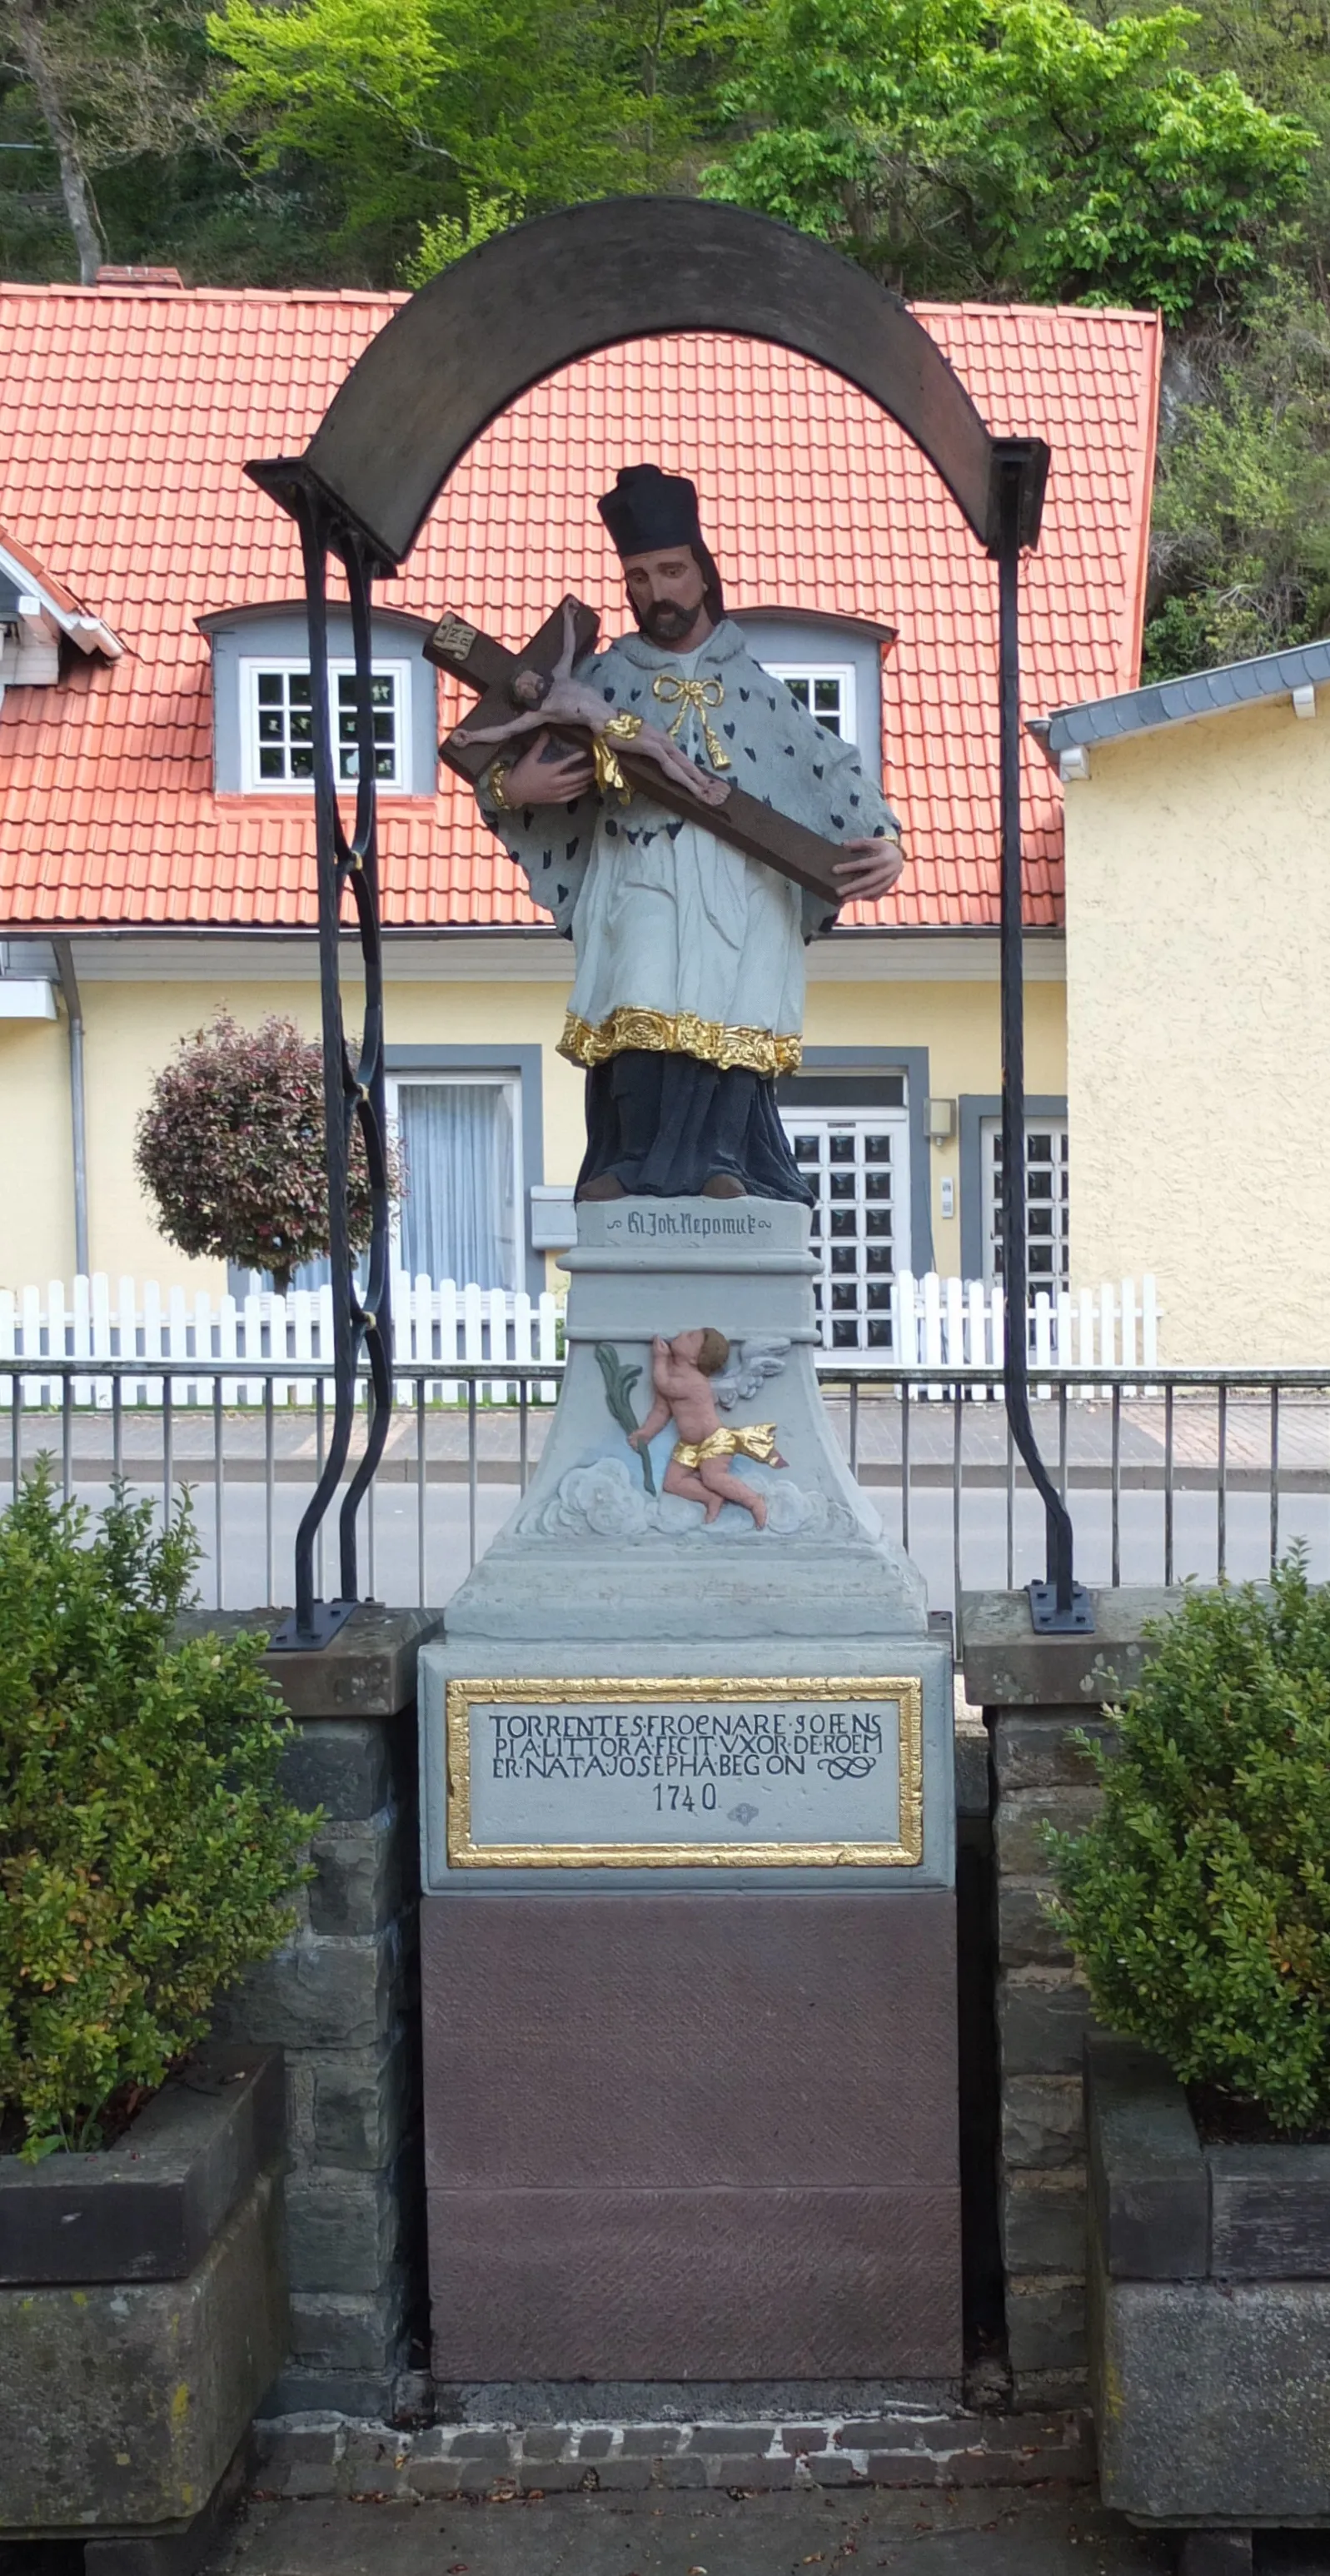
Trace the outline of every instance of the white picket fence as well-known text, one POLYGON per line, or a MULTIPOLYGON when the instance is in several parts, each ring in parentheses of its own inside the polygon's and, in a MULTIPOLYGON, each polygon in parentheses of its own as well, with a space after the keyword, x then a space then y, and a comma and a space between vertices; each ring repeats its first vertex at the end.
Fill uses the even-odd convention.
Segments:
MULTIPOLYGON (((145 1374, 120 1379, 123 1403, 160 1406, 164 1381, 150 1372, 153 1360, 172 1363, 172 1401, 183 1405, 212 1403, 220 1368, 254 1359, 316 1362, 331 1358, 333 1345, 332 1289, 251 1293, 240 1299, 121 1277, 114 1293, 105 1273, 21 1290, 0 1290, 0 1361, 51 1358, 144 1360, 145 1374), (199 1380, 181 1374, 182 1361, 201 1364, 199 1380)), ((391 1283, 395 1359, 414 1368, 430 1361, 522 1365, 557 1359, 557 1300, 549 1292, 538 1297, 397 1274, 391 1283)), ((220 1393, 227 1408, 264 1403, 265 1381, 224 1375, 220 1393)), ((318 1385, 331 1402, 332 1380, 273 1380, 275 1404, 312 1403, 318 1385)), ((21 1374, 23 1403, 38 1406, 61 1401, 61 1382, 35 1372, 21 1374)), ((73 1402, 109 1409, 113 1382, 90 1375, 73 1379, 73 1402)), ((427 1384, 428 1402, 466 1402, 466 1387, 445 1379, 427 1384)), ((480 1390, 493 1401, 506 1401, 510 1383, 497 1377, 480 1390)), ((13 1379, 0 1374, 0 1404, 12 1403, 13 1379)), ((552 1402, 556 1384, 543 1380, 539 1398, 552 1402)), ((401 1382, 399 1400, 410 1400, 414 1383, 401 1382)))
MULTIPOLYGON (((144 1373, 121 1379, 123 1402, 153 1406, 162 1403, 162 1377, 151 1372, 153 1361, 171 1362, 174 1403, 211 1405, 220 1369, 237 1368, 220 1381, 226 1407, 263 1404, 265 1382, 242 1376, 245 1360, 321 1362, 332 1352, 332 1291, 253 1292, 239 1299, 121 1277, 114 1293, 105 1273, 16 1291, 0 1289, 0 1364, 60 1357, 92 1362, 89 1375, 72 1381, 75 1404, 111 1407, 111 1380, 94 1376, 98 1358, 144 1361, 144 1373), (199 1379, 181 1374, 181 1364, 199 1363, 199 1379)), ((557 1357, 557 1300, 397 1274, 392 1283, 395 1358, 413 1370, 431 1361, 525 1367, 557 1357)), ((882 1358, 885 1366, 1001 1367, 1007 1322, 1002 1291, 980 1282, 901 1272, 892 1284, 892 1343, 888 1352, 829 1351, 819 1355, 825 1369, 882 1358)), ((1026 1324, 1031 1366, 1154 1368, 1158 1357, 1158 1311, 1153 1278, 1127 1279, 1075 1295, 1035 1295, 1026 1324)), ((60 1402, 61 1383, 31 1367, 18 1371, 25 1406, 60 1402)), ((274 1380, 275 1404, 309 1403, 318 1380, 274 1380)), ((465 1402, 466 1388, 441 1380, 428 1383, 428 1402, 465 1402)), ((483 1382, 482 1394, 505 1402, 512 1383, 498 1375, 483 1382)), ((0 1372, 0 1405, 12 1403, 13 1378, 0 1372)), ((553 1400, 554 1382, 540 1381, 539 1400, 553 1400)), ((413 1381, 402 1381, 398 1394, 409 1401, 413 1381)))
MULTIPOLYGON (((1083 1368, 1152 1368, 1157 1365, 1159 1312, 1154 1277, 1146 1274, 1138 1286, 1132 1278, 1103 1283, 1098 1292, 1035 1293, 1027 1308, 1027 1347, 1031 1367, 1059 1365, 1083 1368)), ((1005 1354, 1006 1316, 1002 1287, 930 1274, 917 1279, 903 1271, 893 1281, 893 1358, 901 1365, 1003 1366, 1005 1354)))

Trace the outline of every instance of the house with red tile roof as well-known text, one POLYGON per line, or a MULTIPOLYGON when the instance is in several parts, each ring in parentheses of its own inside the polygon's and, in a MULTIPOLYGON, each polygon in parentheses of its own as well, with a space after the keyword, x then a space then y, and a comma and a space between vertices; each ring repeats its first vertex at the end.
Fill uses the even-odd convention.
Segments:
MULTIPOLYGON (((407 1266, 503 1286, 544 1285, 546 1249, 565 1238, 581 1135, 580 1076, 557 1056, 571 957, 435 749, 461 698, 421 657, 421 639, 446 607, 519 645, 569 588, 596 607, 607 635, 628 626, 618 568, 593 505, 622 463, 647 456, 694 477, 728 601, 756 653, 833 729, 852 734, 902 819, 908 866, 891 898, 851 908, 811 952, 805 1059, 782 1104, 810 1169, 854 1211, 826 1328, 846 1348, 880 1344, 883 1276, 892 1268, 991 1271, 998 1069, 995 574, 926 461, 864 395, 811 362, 764 343, 703 334, 632 342, 568 366, 491 425, 445 488, 403 573, 375 592, 390 1073, 414 1182, 399 1218, 407 1266)), ((300 450, 350 367, 400 299, 359 293, 192 290, 152 283, 0 288, 0 963, 0 1060, 24 1114, 5 1123, 0 1279, 13 1284, 90 1267, 221 1284, 163 1246, 132 1172, 133 1120, 174 1043, 224 1005, 246 1022, 278 1009, 316 1026, 315 889, 301 580, 293 525, 242 474, 245 459, 300 450), (87 1174, 74 1187, 70 1039, 76 1026, 83 1059, 87 1174)), ((1162 331, 1155 315, 951 304, 917 308, 996 432, 1039 432, 1053 452, 1043 539, 1026 572, 1023 647, 1027 717, 1137 684, 1162 331)), ((1033 738, 1024 766, 1030 1130, 1035 1273, 1055 1284, 1067 1261, 1062 787, 1033 738)), ((334 715, 340 724, 349 684, 349 619, 333 613, 334 715)))

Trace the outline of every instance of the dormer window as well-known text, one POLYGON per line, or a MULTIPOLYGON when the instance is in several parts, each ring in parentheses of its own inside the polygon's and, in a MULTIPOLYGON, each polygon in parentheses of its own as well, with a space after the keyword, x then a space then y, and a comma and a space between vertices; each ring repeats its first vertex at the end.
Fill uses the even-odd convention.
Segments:
POLYGON ((836 618, 809 611, 757 608, 733 612, 751 653, 773 679, 779 679, 797 700, 827 731, 855 745, 867 775, 881 780, 882 657, 895 639, 894 629, 863 621, 836 618))
POLYGON ((790 665, 764 660, 764 666, 772 676, 781 679, 799 704, 832 734, 858 744, 855 674, 852 665, 808 660, 790 665))
MULTIPOLYGON (((308 661, 242 657, 239 672, 242 707, 242 777, 249 792, 310 788, 313 778, 313 696, 308 661)), ((406 662, 374 663, 372 679, 372 704, 376 777, 381 787, 400 790, 408 785, 405 758, 410 728, 412 669, 406 662)), ((354 786, 359 772, 354 666, 335 662, 329 671, 329 698, 335 774, 340 785, 354 786)))
MULTIPOLYGON (((303 606, 289 604, 215 612, 197 621, 212 649, 216 789, 223 794, 310 796, 314 777, 314 704, 303 606)), ((388 611, 372 621, 372 716, 376 781, 385 794, 432 797, 437 787, 437 688, 434 673, 419 652, 429 621, 388 611)), ((359 770, 355 673, 349 612, 334 607, 329 614, 329 716, 337 788, 354 792, 359 770)))

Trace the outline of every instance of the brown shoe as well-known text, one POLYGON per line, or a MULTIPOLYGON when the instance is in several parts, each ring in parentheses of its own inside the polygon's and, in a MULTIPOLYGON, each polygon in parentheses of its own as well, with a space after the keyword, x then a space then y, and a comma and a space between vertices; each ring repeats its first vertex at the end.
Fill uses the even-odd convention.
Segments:
POLYGON ((734 1199, 744 1197, 747 1193, 742 1182, 732 1175, 724 1173, 717 1173, 712 1175, 704 1185, 701 1194, 710 1199, 734 1199))
POLYGON ((576 1194, 578 1202, 600 1202, 620 1199, 628 1194, 623 1185, 614 1174, 607 1173, 595 1177, 576 1194))

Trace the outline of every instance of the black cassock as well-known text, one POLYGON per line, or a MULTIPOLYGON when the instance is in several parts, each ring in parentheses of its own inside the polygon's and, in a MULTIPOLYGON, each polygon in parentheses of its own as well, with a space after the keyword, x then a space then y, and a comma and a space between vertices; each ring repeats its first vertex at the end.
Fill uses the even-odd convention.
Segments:
POLYGON ((612 1174, 628 1193, 666 1197, 700 1196, 706 1182, 721 1174, 737 1179, 749 1196, 815 1205, 814 1193, 796 1167, 776 1105, 774 1078, 743 1069, 722 1070, 687 1054, 628 1049, 589 1070, 586 1082, 587 1151, 578 1178, 579 1194, 591 1180, 612 1174))

